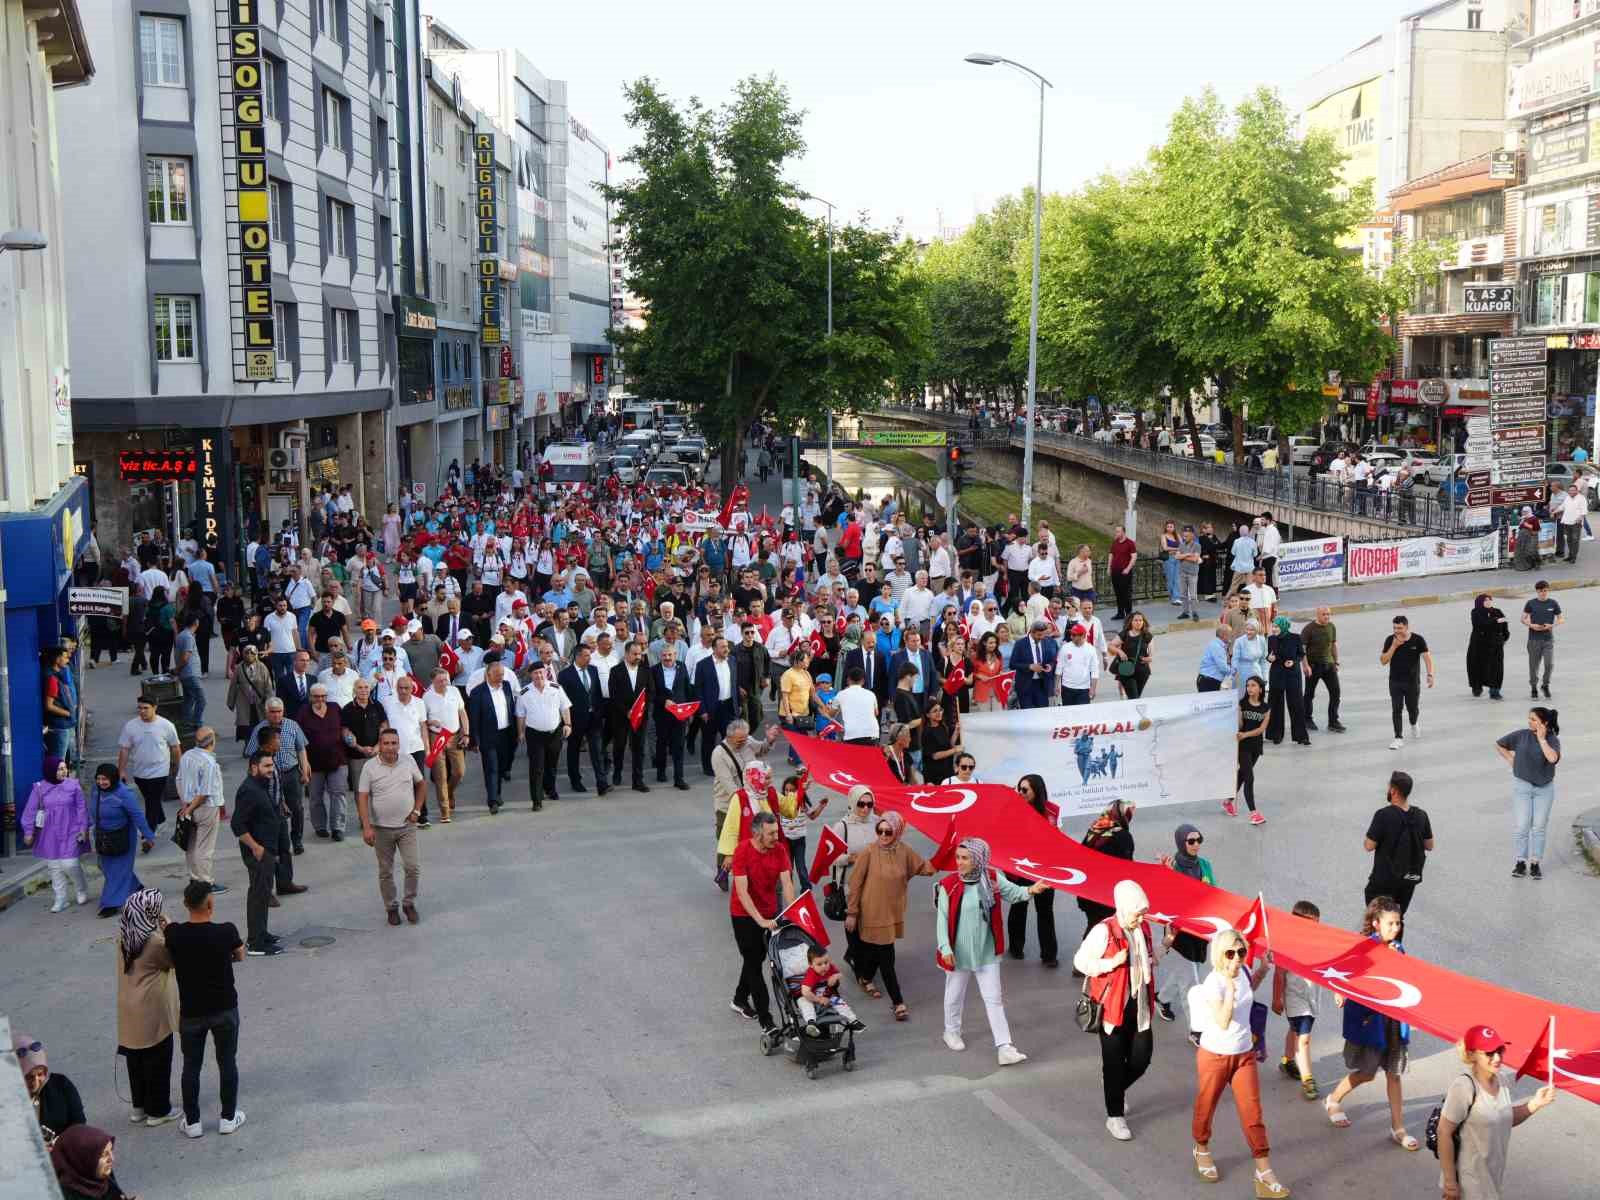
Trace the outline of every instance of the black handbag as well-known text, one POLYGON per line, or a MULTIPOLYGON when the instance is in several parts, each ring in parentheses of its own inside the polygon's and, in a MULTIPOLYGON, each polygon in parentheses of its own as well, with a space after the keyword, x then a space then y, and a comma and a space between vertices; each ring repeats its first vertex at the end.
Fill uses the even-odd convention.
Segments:
POLYGON ((100 811, 99 789, 96 785, 95 822, 94 847, 97 854, 103 857, 119 857, 127 853, 131 846, 131 828, 128 824, 116 830, 107 830, 101 827, 99 819, 100 811))
POLYGON ((196 823, 191 816, 181 816, 177 818, 174 831, 172 835, 172 841, 182 850, 187 852, 195 836, 196 823))
POLYGON ((1103 1026, 1103 1011, 1101 1002, 1091 997, 1088 991, 1088 980, 1086 977, 1077 1003, 1075 1013, 1075 1022, 1080 1031, 1087 1033, 1098 1033, 1103 1026))

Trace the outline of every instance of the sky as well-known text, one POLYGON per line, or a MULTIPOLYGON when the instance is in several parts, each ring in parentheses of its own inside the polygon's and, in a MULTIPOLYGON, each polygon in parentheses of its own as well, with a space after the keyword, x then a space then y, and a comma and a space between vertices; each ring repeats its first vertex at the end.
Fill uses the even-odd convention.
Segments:
POLYGON ((1034 182, 1039 94, 1035 82, 1008 68, 972 66, 963 57, 977 50, 1017 59, 1052 81, 1046 100, 1043 176, 1045 191, 1068 191, 1103 171, 1134 167, 1160 138, 1175 107, 1208 85, 1231 103, 1261 84, 1289 92, 1296 84, 1422 6, 1420 0, 1351 0, 1313 5, 1281 0, 1214 0, 1087 4, 1080 0, 988 0, 983 4, 893 0, 814 0, 806 5, 738 4, 717 0, 545 4, 496 0, 424 0, 424 8, 480 48, 514 45, 547 76, 568 81, 570 111, 620 158, 630 144, 622 87, 642 75, 652 75, 669 96, 720 104, 742 76, 772 73, 788 86, 794 105, 805 112, 806 153, 791 165, 797 186, 835 204, 837 215, 930 238, 942 227, 961 227, 1004 195, 1034 182))

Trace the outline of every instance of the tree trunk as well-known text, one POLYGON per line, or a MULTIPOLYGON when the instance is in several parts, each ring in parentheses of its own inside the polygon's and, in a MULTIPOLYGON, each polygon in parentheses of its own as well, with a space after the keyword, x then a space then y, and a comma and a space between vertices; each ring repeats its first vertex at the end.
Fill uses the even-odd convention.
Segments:
MULTIPOLYGON (((1244 462, 1244 453, 1243 448, 1245 427, 1242 406, 1234 402, 1231 406, 1232 412, 1232 432, 1234 449, 1233 453, 1234 467, 1241 468, 1244 462)), ((1219 390, 1219 399, 1222 394, 1219 390)))
POLYGON ((1193 408, 1192 393, 1189 389, 1184 389, 1182 404, 1184 418, 1191 440, 1191 445, 1193 456, 1196 460, 1203 460, 1204 456, 1201 448, 1196 421, 1193 408))

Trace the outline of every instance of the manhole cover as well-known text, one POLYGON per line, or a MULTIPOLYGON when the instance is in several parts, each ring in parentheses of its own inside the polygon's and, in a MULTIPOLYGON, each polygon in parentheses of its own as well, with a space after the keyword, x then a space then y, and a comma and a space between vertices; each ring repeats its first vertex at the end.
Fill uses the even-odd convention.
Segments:
POLYGON ((313 949, 322 948, 332 944, 337 940, 333 936, 316 935, 300 939, 299 944, 302 948, 313 949))

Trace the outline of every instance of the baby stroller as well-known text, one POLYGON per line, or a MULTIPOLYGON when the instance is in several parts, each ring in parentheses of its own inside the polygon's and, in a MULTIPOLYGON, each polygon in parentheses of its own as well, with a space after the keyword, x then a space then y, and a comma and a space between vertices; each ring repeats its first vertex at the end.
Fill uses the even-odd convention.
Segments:
POLYGON ((766 947, 772 988, 778 1003, 779 1019, 775 1026, 761 1035, 762 1053, 771 1055, 782 1049, 805 1069, 808 1079, 817 1078, 819 1064, 842 1052, 842 1068, 851 1072, 855 1066, 854 1034, 843 1017, 830 1009, 820 1009, 812 1023, 820 1031, 815 1038, 806 1032, 807 1023, 800 1009, 801 981, 807 969, 808 950, 819 945, 805 930, 795 924, 782 923, 772 934, 766 947))

